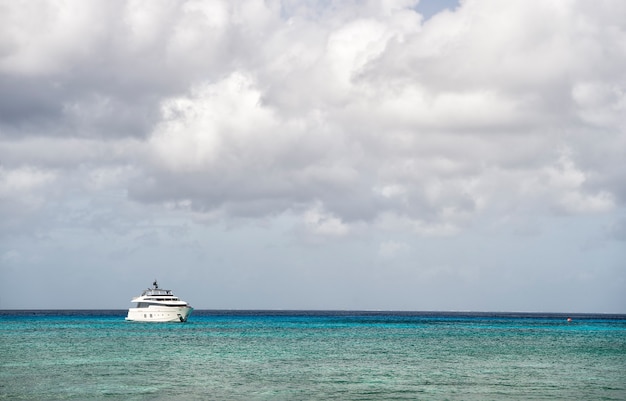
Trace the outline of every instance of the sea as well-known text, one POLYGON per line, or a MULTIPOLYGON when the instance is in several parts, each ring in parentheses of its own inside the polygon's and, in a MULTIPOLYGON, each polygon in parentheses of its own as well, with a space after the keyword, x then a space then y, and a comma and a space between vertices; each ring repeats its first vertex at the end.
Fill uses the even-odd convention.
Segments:
POLYGON ((14 310, 0 312, 0 400, 449 400, 626 400, 626 315, 435 312, 336 311, 227 311, 195 310, 187 323, 142 323, 125 321, 124 310, 14 310))

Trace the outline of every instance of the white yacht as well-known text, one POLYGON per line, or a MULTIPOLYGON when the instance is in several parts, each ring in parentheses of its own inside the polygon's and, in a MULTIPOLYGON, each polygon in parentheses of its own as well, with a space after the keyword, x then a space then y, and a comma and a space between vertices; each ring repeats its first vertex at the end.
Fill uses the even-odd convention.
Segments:
POLYGON ((155 280, 152 288, 145 289, 140 296, 133 298, 131 302, 136 302, 136 308, 129 308, 126 320, 148 322, 186 322, 193 309, 187 302, 181 300, 177 297, 169 290, 159 288, 157 281, 155 280))

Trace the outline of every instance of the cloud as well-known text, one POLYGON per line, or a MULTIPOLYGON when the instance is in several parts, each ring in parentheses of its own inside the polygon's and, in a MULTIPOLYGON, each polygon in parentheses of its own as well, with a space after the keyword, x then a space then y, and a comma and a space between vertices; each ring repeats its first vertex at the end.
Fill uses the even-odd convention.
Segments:
POLYGON ((380 257, 385 258, 393 258, 399 255, 407 252, 410 248, 406 243, 390 240, 380 243, 379 246, 378 253, 380 257))
POLYGON ((28 221, 30 216, 35 215, 43 208, 48 199, 48 194, 53 191, 53 185, 57 179, 57 174, 54 172, 31 167, 23 167, 11 169, 0 167, 0 237, 12 233, 23 231, 23 225, 28 221))
POLYGON ((0 27, 0 140, 4 189, 20 178, 21 192, 5 191, 9 204, 18 205, 18 199, 41 199, 56 175, 64 174, 63 186, 88 193, 112 190, 127 192, 129 200, 186 212, 198 218, 262 218, 295 214, 313 234, 344 237, 364 226, 385 229, 403 227, 424 236, 456 235, 484 215, 503 221, 512 214, 571 214, 608 213, 623 206, 626 195, 626 128, 623 118, 626 88, 626 29, 618 17, 625 5, 610 0, 593 7, 584 2, 548 3, 469 1, 424 20, 412 2, 343 2, 331 5, 313 2, 145 2, 35 3, 27 7, 4 1, 0 27))
MULTIPOLYGON (((58 283, 76 298, 96 280, 124 293, 136 291, 123 283, 170 275, 190 289, 190 299, 200 307, 402 308, 615 311, 623 310, 624 206, 626 199, 626 24, 626 3, 617 0, 540 2, 487 0, 421 1, 164 0, 33 1, 28 3, 0 0, 0 283, 11 308, 42 305, 34 288, 53 285, 57 277, 73 276, 79 281, 58 283)), ((91 307, 120 308, 121 293, 91 307)))
POLYGON ((619 241, 626 241, 626 218, 622 218, 612 223, 608 230, 608 236, 613 239, 619 241))
POLYGON ((49 183, 54 179, 54 175, 52 173, 31 168, 19 168, 21 169, 10 170, 0 169, 0 193, 7 199, 13 195, 26 195, 36 190, 49 183))
POLYGON ((324 211, 320 205, 317 205, 309 209, 304 212, 304 222, 307 229, 314 234, 319 235, 337 237, 343 236, 349 233, 349 227, 339 219, 324 211))

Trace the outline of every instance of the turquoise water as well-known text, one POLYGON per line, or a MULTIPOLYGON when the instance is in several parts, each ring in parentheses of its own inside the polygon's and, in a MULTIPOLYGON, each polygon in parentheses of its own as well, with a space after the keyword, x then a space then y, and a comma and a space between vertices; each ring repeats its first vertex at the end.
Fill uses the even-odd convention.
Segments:
POLYGON ((352 312, 247 312, 195 311, 187 324, 125 322, 125 311, 0 311, 0 399, 63 400, 67 399, 156 400, 551 400, 626 400, 626 315, 575 315, 569 324, 564 315, 352 312))

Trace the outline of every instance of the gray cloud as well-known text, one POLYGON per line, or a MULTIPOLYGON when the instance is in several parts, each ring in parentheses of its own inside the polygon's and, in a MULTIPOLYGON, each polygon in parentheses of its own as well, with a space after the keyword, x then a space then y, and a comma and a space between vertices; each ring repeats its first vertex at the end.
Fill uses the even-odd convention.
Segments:
POLYGON ((165 3, 139 7, 133 2, 105 2, 69 9, 47 3, 30 17, 51 32, 47 36, 17 24, 27 10, 12 5, 5 30, 9 39, 1 62, 3 94, 0 100, 5 150, 20 148, 19 156, 3 158, 4 167, 31 164, 43 170, 56 163, 28 145, 57 149, 62 158, 92 165, 132 165, 139 173, 127 191, 139 202, 188 202, 195 211, 264 216, 305 209, 317 203, 341 220, 372 222, 389 212, 421 223, 460 224, 483 210, 503 204, 527 203, 529 209, 545 202, 555 208, 574 213, 610 209, 623 198, 620 186, 622 153, 615 144, 623 143, 624 70, 613 66, 624 65, 623 30, 607 9, 545 4, 537 7, 523 3, 466 2, 454 12, 446 10, 424 23, 414 8, 382 8, 374 3, 357 10, 348 3, 329 9, 317 5, 260 3, 165 3), (89 142, 38 140, 23 141, 26 136, 96 138, 89 142), (511 178, 520 185, 501 190, 511 178), (598 152, 602 152, 604 163, 593 165, 598 152), (484 17, 497 12, 499 19, 484 17), (138 138, 132 144, 124 138, 138 138))
MULTIPOLYGON (((362 1, 333 3, 313 1, 177 1, 149 2, 121 1, 0 3, 0 235, 4 238, 65 238, 65 230, 88 233, 108 243, 107 251, 118 261, 140 260, 150 247, 183 247, 201 259, 207 257, 193 228, 183 242, 172 242, 168 233, 182 227, 277 227, 312 247, 339 241, 374 241, 375 257, 406 272, 415 267, 412 237, 433 240, 522 233, 528 242, 546 232, 564 235, 550 225, 555 221, 573 221, 581 228, 588 219, 621 221, 626 197, 626 67, 626 6, 618 1, 545 2, 470 0, 426 12, 432 3, 362 1)), ((491 262, 474 258, 475 269, 433 254, 415 277, 428 279, 428 271, 480 275, 491 262)), ((2 254, 14 265, 21 253, 7 245, 2 254)), ((622 223, 611 227, 610 238, 622 238, 622 223)))

